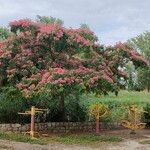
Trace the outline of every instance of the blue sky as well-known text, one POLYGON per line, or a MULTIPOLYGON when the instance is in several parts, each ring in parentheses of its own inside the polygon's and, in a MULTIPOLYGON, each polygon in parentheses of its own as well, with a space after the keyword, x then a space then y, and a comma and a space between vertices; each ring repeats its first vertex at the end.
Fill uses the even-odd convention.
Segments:
POLYGON ((87 23, 90 27, 96 34, 99 38, 100 43, 109 45, 114 44, 119 41, 123 42, 132 37, 136 36, 141 33, 145 31, 150 30, 150 0, 142 0, 144 1, 138 0, 0 0, 0 26, 7 26, 10 21, 17 19, 28 18, 35 19, 37 14, 38 15, 51 16, 59 18, 63 20, 65 26, 70 27, 79 27, 81 23, 87 23))

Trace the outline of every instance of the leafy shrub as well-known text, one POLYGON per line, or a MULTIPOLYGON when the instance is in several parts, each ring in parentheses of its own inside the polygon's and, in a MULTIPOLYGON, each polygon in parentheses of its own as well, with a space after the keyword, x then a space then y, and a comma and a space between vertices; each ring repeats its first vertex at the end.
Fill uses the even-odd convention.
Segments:
POLYGON ((21 111, 24 111, 27 107, 26 101, 22 96, 21 92, 17 89, 13 87, 7 87, 0 89, 0 122, 2 123, 6 123, 10 122, 13 123, 17 122, 21 122, 21 118, 20 117, 17 113, 21 111))
MULTIPOLYGON (((142 107, 147 111, 149 112, 150 110, 149 96, 148 93, 141 92, 133 92, 121 91, 118 97, 116 97, 110 93, 109 94, 111 95, 105 96, 96 97, 92 94, 84 95, 82 97, 82 104, 86 109, 89 108, 90 105, 94 103, 101 103, 107 106, 109 109, 110 110, 108 115, 107 116, 107 117, 102 118, 102 121, 116 122, 120 122, 125 119, 127 118, 128 108, 131 105, 136 105, 140 107, 142 107)), ((149 118, 149 116, 146 112, 143 116, 141 121, 144 122, 148 122, 149 118)))
MULTIPOLYGON (((45 118, 42 117, 45 117, 41 115, 41 118, 39 114, 38 118, 39 116, 39 121, 58 121, 62 121, 62 113, 60 109, 60 100, 55 97, 52 97, 52 95, 50 93, 46 92, 43 91, 43 92, 33 96, 29 99, 27 100, 29 108, 30 107, 33 105, 39 108, 45 108, 49 110, 45 118)), ((78 94, 77 96, 72 94, 68 94, 65 98, 64 96, 64 104, 65 108, 64 110, 65 116, 64 121, 85 121, 86 119, 85 120, 86 115, 86 111, 84 107, 80 103, 80 97, 78 94)))
POLYGON ((144 119, 147 124, 146 125, 149 129, 150 127, 150 103, 148 103, 144 108, 144 109, 146 112, 144 114, 144 119))

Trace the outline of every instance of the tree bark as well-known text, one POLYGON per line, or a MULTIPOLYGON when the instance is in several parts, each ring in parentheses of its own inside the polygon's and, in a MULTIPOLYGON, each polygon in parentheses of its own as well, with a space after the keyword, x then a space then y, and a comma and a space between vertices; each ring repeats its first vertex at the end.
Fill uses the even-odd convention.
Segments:
POLYGON ((59 116, 61 116, 60 121, 65 121, 65 109, 64 98, 64 94, 61 94, 60 97, 60 111, 61 115, 59 116))
POLYGON ((150 92, 150 87, 148 85, 148 89, 147 87, 148 92, 150 92))
POLYGON ((100 130, 99 118, 96 118, 96 134, 99 134, 100 130))

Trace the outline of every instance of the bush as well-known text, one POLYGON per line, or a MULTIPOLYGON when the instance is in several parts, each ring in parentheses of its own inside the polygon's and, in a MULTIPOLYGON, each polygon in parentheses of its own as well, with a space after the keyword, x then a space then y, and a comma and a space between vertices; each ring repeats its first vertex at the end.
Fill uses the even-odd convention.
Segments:
MULTIPOLYGON (((40 122, 51 121, 61 121, 61 113, 59 104, 60 104, 59 100, 54 97, 50 97, 52 96, 47 92, 43 92, 35 95, 32 95, 32 97, 27 99, 23 97, 21 92, 17 89, 14 87, 10 86, 10 87, 1 88, 0 91, 0 122, 3 123, 29 123, 30 121, 30 116, 18 115, 18 112, 23 112, 30 109, 32 105, 38 108, 50 109, 49 110, 47 114, 40 114, 36 115, 36 121, 40 122)), ((66 115, 65 121, 83 121, 85 120, 86 112, 80 103, 80 96, 76 97, 74 95, 68 94, 68 95, 65 99, 65 117, 66 115)))
POLYGON ((26 110, 27 106, 26 101, 22 96, 21 92, 15 88, 13 87, 4 87, 6 88, 1 88, 0 91, 0 122, 3 123, 12 123, 21 122, 21 118, 18 114, 18 112, 22 112, 22 111, 26 110))
MULTIPOLYGON (((145 108, 143 109, 149 113, 144 113, 143 117, 142 122, 147 122, 147 126, 150 126, 150 103, 146 100, 148 99, 149 101, 149 95, 146 95, 146 93, 141 92, 130 92, 130 93, 120 91, 118 98, 113 95, 97 97, 92 94, 83 95, 77 94, 68 94, 65 98, 64 96, 65 108, 65 121, 70 121, 74 122, 79 121, 87 121, 89 120, 89 116, 88 111, 90 105, 96 103, 101 103, 105 105, 109 108, 109 112, 105 117, 101 119, 101 121, 118 122, 120 122, 126 118, 128 110, 127 107, 130 105, 134 104, 145 108)), ((39 108, 48 108, 49 110, 47 114, 40 114, 36 116, 36 121, 43 122, 47 121, 48 122, 52 121, 53 122, 57 122, 62 121, 61 119, 60 100, 55 97, 52 97, 52 95, 46 91, 44 91, 35 95, 32 95, 32 97, 27 99, 23 97, 20 91, 14 87, 10 86, 10 87, 1 88, 0 91, 0 123, 29 123, 30 121, 30 116, 25 116, 21 115, 21 116, 16 113, 21 112, 25 112, 23 111, 28 110, 32 107, 30 106, 35 106, 39 108)))
MULTIPOLYGON (((33 95, 30 99, 26 100, 28 101, 28 106, 31 107, 33 105, 39 108, 45 108, 49 110, 46 116, 40 115, 42 116, 38 115, 39 122, 40 121, 45 121, 50 122, 48 121, 57 122, 62 121, 62 116, 60 108, 60 103, 59 99, 55 99, 57 98, 51 96, 50 94, 46 92, 43 92, 36 95, 33 95)), ((80 100, 80 96, 76 95, 78 96, 72 94, 68 94, 64 99, 65 104, 64 102, 65 108, 64 106, 65 116, 65 120, 63 121, 73 121, 71 122, 78 121, 85 121, 86 112, 85 107, 81 105, 80 100)))
POLYGON ((150 127, 150 103, 148 103, 144 108, 144 109, 146 112, 144 114, 144 118, 146 123, 148 123, 146 125, 149 129, 150 127))

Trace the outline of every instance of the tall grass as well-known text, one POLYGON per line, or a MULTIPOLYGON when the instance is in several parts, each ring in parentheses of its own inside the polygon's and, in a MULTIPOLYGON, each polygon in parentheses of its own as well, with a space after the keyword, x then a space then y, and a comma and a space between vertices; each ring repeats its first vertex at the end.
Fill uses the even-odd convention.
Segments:
MULTIPOLYGON (((101 97, 97 97, 93 94, 83 95, 81 99, 81 105, 87 109, 88 111, 88 107, 92 104, 97 103, 102 103, 107 106, 110 110, 110 113, 104 118, 101 119, 104 121, 115 121, 120 122, 125 119, 126 119, 128 110, 128 106, 131 105, 138 105, 136 106, 145 108, 148 105, 150 105, 150 93, 146 92, 147 91, 141 92, 134 92, 124 91, 120 91, 117 97, 116 97, 114 93, 108 93, 110 94, 105 96, 103 95, 99 96, 101 97)), ((148 111, 150 111, 149 109, 148 111)))

